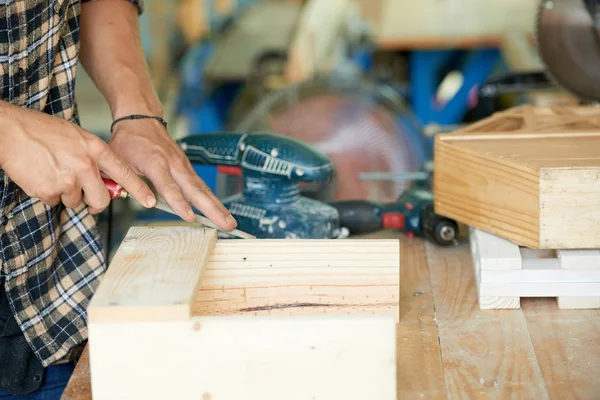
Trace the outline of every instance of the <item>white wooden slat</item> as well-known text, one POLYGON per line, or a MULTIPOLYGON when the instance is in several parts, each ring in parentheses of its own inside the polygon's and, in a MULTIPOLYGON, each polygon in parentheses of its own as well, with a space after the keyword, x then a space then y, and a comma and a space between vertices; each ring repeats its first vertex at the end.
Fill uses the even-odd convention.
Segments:
POLYGON ((591 270, 600 270, 600 250, 558 250, 557 253, 561 268, 566 269, 591 270))
POLYGON ((474 235, 474 239, 477 244, 478 252, 480 258, 481 270, 514 270, 522 268, 521 259, 521 254, 518 246, 509 241, 478 229, 471 229, 471 234, 474 235))

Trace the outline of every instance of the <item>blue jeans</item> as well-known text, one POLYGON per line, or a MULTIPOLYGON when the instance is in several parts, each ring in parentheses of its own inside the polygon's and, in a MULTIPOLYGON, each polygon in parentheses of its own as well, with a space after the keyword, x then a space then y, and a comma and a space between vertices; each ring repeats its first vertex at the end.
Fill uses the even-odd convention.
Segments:
POLYGON ((0 389, 0 400, 59 400, 63 393, 74 370, 74 364, 72 363, 53 366, 46 368, 42 385, 39 390, 26 396, 13 396, 8 394, 0 389))

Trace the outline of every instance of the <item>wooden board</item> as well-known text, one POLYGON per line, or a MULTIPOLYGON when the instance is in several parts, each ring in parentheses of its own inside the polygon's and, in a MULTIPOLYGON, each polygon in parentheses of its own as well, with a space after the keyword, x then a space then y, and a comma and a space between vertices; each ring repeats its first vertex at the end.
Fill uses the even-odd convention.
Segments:
POLYGON ((379 47, 383 49, 417 49, 428 48, 500 46, 504 33, 511 32, 532 34, 534 30, 535 14, 539 1, 535 0, 505 0, 492 6, 485 0, 421 0, 417 2, 413 0, 356 0, 361 7, 362 13, 372 25, 379 47))
POLYGON ((362 399, 373 396, 379 399, 394 399, 396 392, 396 328, 399 310, 399 248, 397 240, 216 240, 216 231, 195 227, 137 228, 130 230, 89 308, 90 356, 94 399, 134 398, 223 399, 282 399, 329 398, 362 399))
POLYGON ((167 229, 135 227, 130 230, 120 246, 88 310, 89 319, 94 322, 187 320, 191 317, 189 305, 194 299, 206 263, 212 252, 217 240, 216 231, 201 229, 167 229))
POLYGON ((481 309, 520 308, 520 298, 529 297, 557 297, 559 308, 600 308, 600 262, 597 250, 582 251, 572 250, 553 251, 535 250, 520 247, 504 239, 476 229, 470 229, 470 243, 476 282, 478 287, 479 305, 481 309))
MULTIPOLYGON (((501 398, 544 399, 561 399, 565 398, 594 399, 600 391, 600 382, 597 378, 597 372, 600 368, 600 347, 596 345, 600 340, 600 310, 559 310, 554 299, 523 298, 520 310, 478 310, 476 288, 468 243, 451 249, 425 245, 421 239, 408 240, 397 231, 384 231, 364 238, 388 238, 401 239, 401 310, 397 341, 397 399, 501 398), (516 346, 534 349, 525 354, 532 358, 526 363, 537 367, 522 369, 516 346), (534 382, 542 384, 535 393, 534 382)), ((90 367, 86 349, 63 396, 63 400, 91 400, 90 367)))
POLYGON ((600 182, 600 111, 593 107, 543 107, 519 106, 449 134, 437 135, 435 142, 434 157, 435 163, 434 178, 435 208, 437 213, 509 240, 521 246, 546 249, 577 249, 600 248, 600 182))
POLYGON ((259 247, 254 241, 244 240, 218 242, 208 262, 192 311, 193 315, 333 315, 368 314, 398 315, 399 294, 398 255, 398 244, 385 240, 355 240, 331 241, 311 240, 299 241, 261 240, 259 247))
POLYGON ((476 285, 468 249, 451 248, 446 251, 429 252, 429 264, 436 306, 436 315, 441 345, 448 399, 465 399, 470 398, 493 399, 548 399, 544 382, 528 332, 526 320, 520 310, 480 310, 477 306, 476 285))

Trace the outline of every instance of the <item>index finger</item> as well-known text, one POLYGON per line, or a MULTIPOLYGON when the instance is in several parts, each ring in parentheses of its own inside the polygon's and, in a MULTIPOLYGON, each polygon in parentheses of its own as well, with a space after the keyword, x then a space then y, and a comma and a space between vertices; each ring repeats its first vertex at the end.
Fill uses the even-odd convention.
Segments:
POLYGON ((110 149, 107 145, 105 150, 99 158, 98 164, 102 172, 120 185, 138 202, 146 207, 151 208, 156 204, 156 199, 150 188, 131 168, 131 167, 118 158, 110 149))

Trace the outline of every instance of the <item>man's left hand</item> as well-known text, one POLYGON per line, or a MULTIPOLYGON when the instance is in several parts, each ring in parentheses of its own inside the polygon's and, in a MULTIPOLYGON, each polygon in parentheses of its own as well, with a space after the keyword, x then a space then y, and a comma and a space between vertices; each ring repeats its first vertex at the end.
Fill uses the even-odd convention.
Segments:
POLYGON ((200 177, 196 173, 188 159, 167 132, 163 125, 159 121, 152 119, 122 120, 116 124, 109 145, 116 154, 124 161, 128 163, 135 172, 149 179, 155 187, 159 195, 178 213, 180 217, 189 222, 196 221, 190 203, 200 211, 220 228, 227 231, 235 229, 237 224, 229 212, 200 177))

